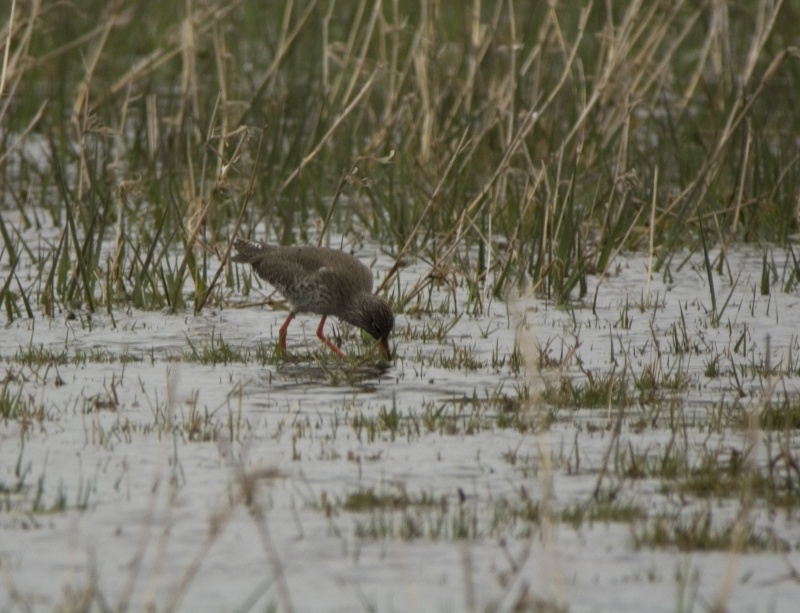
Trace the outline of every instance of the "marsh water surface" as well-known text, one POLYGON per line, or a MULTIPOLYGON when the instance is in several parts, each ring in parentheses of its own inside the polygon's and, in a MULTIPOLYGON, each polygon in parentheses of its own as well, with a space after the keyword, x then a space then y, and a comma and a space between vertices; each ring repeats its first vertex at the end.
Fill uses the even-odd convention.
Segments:
MULTIPOLYGON (((532 294, 484 300, 482 312, 467 312, 466 290, 456 284, 429 285, 424 292, 424 307, 397 314, 396 359, 388 368, 364 359, 339 360, 315 339, 316 318, 301 316, 289 331, 290 359, 274 360, 270 353, 285 312, 277 302, 262 304, 272 289, 256 285, 246 299, 232 292, 230 307, 195 315, 134 311, 13 320, 3 328, 4 398, 18 401, 28 414, 3 421, 0 432, 2 500, 0 558, 5 602, 40 611, 99 592, 110 606, 186 610, 260 610, 270 603, 299 611, 510 610, 516 602, 546 602, 570 611, 675 611, 682 605, 699 611, 722 597, 731 611, 793 611, 800 598, 796 554, 800 536, 793 509, 737 492, 709 497, 677 487, 681 479, 622 467, 634 457, 660 463, 677 446, 691 471, 707 457, 743 457, 753 474, 769 471, 779 445, 797 453, 795 429, 762 430, 752 418, 771 402, 797 398, 798 296, 775 289, 761 295, 762 253, 738 250, 725 256, 733 275, 715 277, 718 305, 713 312, 704 266, 690 258, 647 283, 647 259, 631 255, 589 291, 589 299, 558 307, 532 294), (699 516, 729 533, 740 517, 760 545, 688 548, 649 540, 654 525, 675 526, 699 516), (601 406, 569 406, 576 390, 610 376, 613 389, 601 406), (633 509, 632 515, 574 519, 597 500, 598 490, 614 510, 633 509)), ((370 341, 344 329, 331 329, 355 355, 370 354, 370 341)), ((358 255, 371 260, 379 280, 391 264, 369 245, 358 255)), ((427 274, 418 262, 400 272, 400 290, 427 274)), ((787 496, 797 496, 797 475, 788 474, 787 496)))

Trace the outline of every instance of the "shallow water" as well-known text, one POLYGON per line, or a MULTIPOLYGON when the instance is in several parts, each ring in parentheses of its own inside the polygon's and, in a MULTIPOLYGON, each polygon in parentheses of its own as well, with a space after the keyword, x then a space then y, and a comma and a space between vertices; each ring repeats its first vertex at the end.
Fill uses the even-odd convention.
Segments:
MULTIPOLYGON (((638 309, 646 283, 646 259, 636 256, 621 258, 618 271, 601 281, 595 316, 586 306, 557 307, 531 295, 489 302, 483 315, 462 315, 442 341, 404 340, 450 314, 397 315, 396 360, 389 368, 350 365, 318 350, 315 318, 302 316, 289 329, 289 347, 297 361, 262 365, 253 360, 212 365, 181 359, 193 347, 209 347, 213 337, 254 355, 259 345, 272 346, 286 312, 267 308, 226 308, 194 315, 131 311, 56 319, 17 320, 5 325, 1 354, 6 370, 6 390, 32 400, 46 418, 0 423, 0 576, 0 601, 9 609, 52 610, 93 585, 111 607, 219 611, 262 609, 270 602, 299 611, 418 611, 509 610, 520 596, 563 603, 570 611, 647 611, 704 610, 732 580, 729 611, 795 611, 800 592, 796 575, 800 531, 791 512, 754 507, 750 518, 791 545, 790 553, 728 554, 635 549, 627 523, 528 522, 510 515, 525 498, 559 509, 591 499, 619 409, 559 410, 549 428, 537 432, 496 425, 505 399, 513 403, 526 385, 536 394, 565 373, 585 381, 586 373, 625 368, 634 374, 653 364, 685 373, 690 384, 674 394, 697 425, 684 433, 688 454, 709 444, 733 448, 752 432, 728 430, 712 432, 704 425, 714 407, 746 412, 763 401, 771 382, 756 376, 742 378, 743 398, 731 373, 713 379, 703 375, 706 360, 720 354, 723 366, 757 364, 769 350, 771 365, 792 360, 800 318, 797 294, 758 293, 762 254, 743 250, 727 254, 736 282, 715 277, 719 305, 733 292, 716 327, 709 325, 710 293, 699 260, 651 283, 654 307, 638 309), (400 498, 428 496, 437 503, 398 510, 346 511, 342 502, 361 488, 400 498), (18 357, 29 348, 68 353, 66 363, 23 366, 18 357), (536 346, 577 355, 563 367, 536 371, 536 346), (681 311, 691 349, 678 354, 671 343, 681 311), (395 410, 401 418, 397 430, 363 424, 395 410), (452 429, 426 428, 425 412, 448 415, 452 429), (508 359, 518 344, 528 367, 517 374, 508 359), (66 510, 30 512, 40 485, 42 508, 53 509, 61 497, 66 510), (403 521, 413 520, 423 535, 404 539, 403 521), (451 367, 443 358, 465 356, 472 361, 451 367), (74 362, 81 352, 109 357, 74 362), (465 526, 471 538, 455 538, 465 526)), ((702 503, 663 493, 658 479, 628 480, 619 494, 654 513, 694 512, 702 503)), ((623 417, 621 444, 660 453, 672 437, 661 416, 652 427, 633 427, 649 410, 636 402, 623 417)), ((411 286, 428 270, 420 262, 401 271, 401 287, 411 286)), ((773 394, 798 394, 798 376, 786 374, 773 394)), ((739 512, 736 500, 711 503, 723 518, 739 512)), ((357 354, 368 341, 349 333, 342 347, 357 354)), ((448 301, 452 291, 433 288, 432 305, 448 301)), ((535 398, 527 412, 541 417, 548 408, 535 398)), ((378 257, 375 271, 380 278, 392 263, 378 257)), ((454 291, 462 312, 467 293, 459 287, 454 291)), ((764 462, 764 444, 757 444, 753 459, 764 462)), ((359 254, 369 261, 378 251, 368 246, 359 254)))

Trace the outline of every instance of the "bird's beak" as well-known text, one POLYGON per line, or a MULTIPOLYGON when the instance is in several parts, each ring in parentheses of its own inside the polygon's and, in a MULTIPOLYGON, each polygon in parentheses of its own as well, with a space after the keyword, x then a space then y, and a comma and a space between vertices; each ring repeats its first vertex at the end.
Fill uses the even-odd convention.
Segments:
POLYGON ((387 361, 391 359, 391 351, 389 345, 388 336, 383 338, 379 339, 380 348, 385 357, 387 361))

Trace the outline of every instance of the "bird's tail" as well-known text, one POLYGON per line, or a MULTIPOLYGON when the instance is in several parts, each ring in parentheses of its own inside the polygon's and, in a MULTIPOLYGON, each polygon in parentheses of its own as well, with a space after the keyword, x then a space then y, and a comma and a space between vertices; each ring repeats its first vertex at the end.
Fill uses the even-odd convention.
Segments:
POLYGON ((258 241, 249 240, 240 237, 236 237, 233 243, 236 253, 232 254, 231 261, 239 263, 252 263, 271 249, 271 246, 258 241))

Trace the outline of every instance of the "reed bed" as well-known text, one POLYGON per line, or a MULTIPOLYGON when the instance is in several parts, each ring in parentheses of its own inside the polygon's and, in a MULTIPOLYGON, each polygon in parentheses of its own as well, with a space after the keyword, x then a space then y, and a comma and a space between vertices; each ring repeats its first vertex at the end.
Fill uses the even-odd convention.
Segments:
MULTIPOLYGON (((196 310, 224 302, 233 271, 219 261, 234 233, 255 234, 284 243, 322 241, 324 231, 379 240, 401 268, 405 255, 428 258, 433 273, 454 271, 482 295, 504 295, 518 282, 560 301, 585 293, 587 275, 605 273, 621 250, 649 249, 655 272, 668 266, 677 249, 704 250, 738 241, 786 242, 798 226, 797 49, 791 45, 800 10, 796 2, 759 2, 737 7, 712 2, 458 3, 384 1, 259 3, 236 0, 182 3, 92 1, 80 4, 11 1, 2 17, 3 60, 0 75, 0 230, 7 273, 0 298, 8 319, 80 308, 113 310, 117 305, 196 310), (62 229, 54 239, 31 241, 20 230, 49 222, 62 229), (23 284, 16 267, 22 253, 37 263, 37 278, 23 284)), ((429 280, 402 295, 391 295, 399 310, 412 303, 429 280)), ((393 287, 390 274, 381 289, 393 287)))

